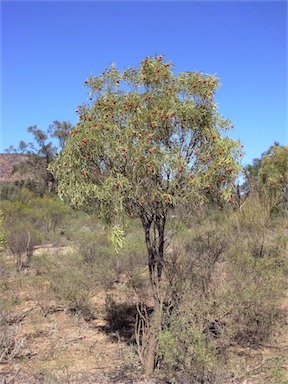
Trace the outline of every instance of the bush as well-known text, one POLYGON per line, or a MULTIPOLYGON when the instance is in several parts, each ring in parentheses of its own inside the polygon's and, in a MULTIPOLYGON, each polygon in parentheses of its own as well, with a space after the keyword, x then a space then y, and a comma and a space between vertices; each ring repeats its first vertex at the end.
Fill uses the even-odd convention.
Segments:
POLYGON ((160 334, 159 340, 158 355, 160 366, 165 373, 168 379, 176 383, 214 383, 218 374, 218 361, 216 345, 211 338, 204 334, 200 326, 195 319, 195 313, 191 312, 191 308, 184 308, 180 309, 170 317, 169 322, 160 334))
POLYGON ((94 283, 93 272, 89 266, 89 265, 83 263, 83 260, 73 253, 69 253, 61 258, 61 260, 56 260, 48 276, 51 284, 51 287, 55 293, 67 306, 70 311, 80 313, 84 318, 88 320, 94 317, 93 310, 90 303, 90 300, 93 295, 95 288, 94 283))
POLYGON ((2 204, 5 220, 4 223, 4 229, 6 236, 8 249, 15 257, 17 269, 19 271, 25 266, 29 265, 33 252, 34 247, 42 243, 43 238, 43 234, 39 229, 37 222, 37 211, 26 204, 18 202, 11 202, 7 201, 2 204))
POLYGON ((91 263, 91 264, 95 263, 99 264, 100 260, 108 259, 111 254, 111 250, 109 244, 106 233, 103 231, 91 231, 87 230, 85 231, 81 231, 74 239, 75 246, 80 255, 82 256, 85 263, 91 263))
POLYGON ((226 301, 233 309, 230 315, 230 319, 235 340, 240 344, 257 344, 269 340, 283 319, 283 314, 281 310, 281 301, 285 294, 286 278, 283 272, 283 268, 274 260, 268 257, 264 257, 260 259, 255 259, 252 255, 248 255, 240 249, 236 254, 232 255, 229 261, 227 272, 226 301))

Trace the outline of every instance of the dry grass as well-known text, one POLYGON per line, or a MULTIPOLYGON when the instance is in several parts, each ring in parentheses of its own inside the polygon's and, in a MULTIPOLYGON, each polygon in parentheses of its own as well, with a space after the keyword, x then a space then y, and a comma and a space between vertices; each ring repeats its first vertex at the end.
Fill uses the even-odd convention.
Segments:
MULTIPOLYGON (((64 304, 51 293, 45 281, 38 284, 33 279, 36 272, 31 267, 30 272, 20 277, 15 275, 9 278, 8 283, 15 290, 17 299, 10 311, 11 323, 15 328, 15 334, 11 336, 18 349, 16 354, 0 364, 0 383, 11 384, 56 384, 60 383, 81 384, 106 384, 110 383, 127 384, 131 383, 148 384, 165 382, 157 371, 155 380, 145 380, 142 369, 137 358, 135 347, 117 331, 109 331, 105 310, 105 305, 107 293, 111 294, 120 303, 132 298, 125 278, 114 284, 109 291, 100 290, 91 298, 91 305, 97 314, 96 318, 86 322, 81 315, 71 313, 64 304)), ((269 344, 260 346, 256 350, 251 347, 241 348, 236 345, 230 347, 229 353, 234 359, 234 378, 220 384, 263 384, 267 383, 282 384, 288 384, 288 327, 286 323, 286 328, 280 330, 269 344)), ((39 256, 43 253, 50 258, 60 257, 71 249, 65 248, 56 249, 48 246, 43 249, 37 249, 34 254, 39 256)), ((283 308, 288 309, 288 296, 283 303, 283 308)))

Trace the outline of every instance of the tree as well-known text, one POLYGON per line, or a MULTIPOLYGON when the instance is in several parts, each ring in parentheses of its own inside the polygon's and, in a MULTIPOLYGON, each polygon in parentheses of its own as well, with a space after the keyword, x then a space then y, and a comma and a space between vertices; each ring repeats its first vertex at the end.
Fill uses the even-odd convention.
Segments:
POLYGON ((36 182, 37 188, 42 195, 46 191, 54 191, 56 187, 55 180, 52 174, 48 169, 49 164, 55 159, 58 149, 63 149, 65 144, 65 139, 69 130, 70 130, 72 126, 70 122, 63 121, 62 123, 58 121, 54 121, 49 127, 46 132, 36 127, 36 125, 28 127, 28 132, 33 135, 33 142, 27 143, 21 140, 17 149, 10 147, 6 152, 13 152, 27 155, 26 159, 22 161, 14 168, 13 172, 18 171, 27 175, 36 182), (51 140, 53 138, 58 138, 58 146, 53 144, 51 140))
POLYGON ((120 71, 113 64, 99 76, 89 78, 85 83, 90 89, 90 102, 78 106, 79 121, 70 132, 64 149, 60 153, 50 168, 58 183, 58 192, 62 199, 68 199, 71 204, 88 211, 96 211, 110 225, 114 242, 120 247, 123 239, 123 221, 125 217, 135 216, 141 219, 148 256, 148 267, 154 302, 154 310, 149 329, 149 338, 145 363, 146 374, 152 374, 159 330, 161 328, 162 300, 160 289, 162 273, 165 266, 166 224, 171 212, 180 204, 187 203, 187 207, 202 204, 209 198, 218 202, 228 200, 236 177, 239 171, 238 156, 242 156, 240 143, 220 134, 231 127, 231 122, 220 115, 213 100, 220 81, 215 76, 196 72, 184 72, 174 75, 172 64, 164 61, 162 56, 144 58, 139 67, 120 71))
POLYGON ((258 181, 260 192, 263 195, 269 196, 269 198, 272 208, 274 206, 280 208, 287 208, 288 196, 288 146, 273 145, 269 150, 263 157, 259 171, 258 177, 258 181))
POLYGON ((244 168, 245 180, 242 189, 247 192, 250 192, 255 195, 259 195, 260 198, 265 199, 267 204, 268 202, 271 207, 282 207, 287 204, 288 194, 288 146, 281 146, 276 142, 263 153, 260 158, 253 159, 253 163, 248 165, 244 168))

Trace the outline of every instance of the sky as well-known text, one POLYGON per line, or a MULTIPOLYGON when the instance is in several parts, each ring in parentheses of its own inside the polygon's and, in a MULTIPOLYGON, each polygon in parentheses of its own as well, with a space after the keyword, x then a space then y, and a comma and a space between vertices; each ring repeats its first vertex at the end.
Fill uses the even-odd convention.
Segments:
POLYGON ((99 74, 113 62, 120 69, 138 66, 143 58, 162 54, 175 65, 175 73, 183 71, 202 71, 209 74, 214 74, 220 79, 221 87, 215 97, 220 113, 231 120, 235 128, 228 135, 239 140, 244 144, 243 166, 257 158, 276 141, 283 145, 288 144, 287 102, 287 1, 106 1, 1 1, 1 125, 0 154, 11 145, 17 147, 20 140, 30 142, 33 138, 26 128, 35 125, 44 131, 55 120, 77 123, 76 107, 87 100, 89 90, 84 85, 85 78, 99 74))

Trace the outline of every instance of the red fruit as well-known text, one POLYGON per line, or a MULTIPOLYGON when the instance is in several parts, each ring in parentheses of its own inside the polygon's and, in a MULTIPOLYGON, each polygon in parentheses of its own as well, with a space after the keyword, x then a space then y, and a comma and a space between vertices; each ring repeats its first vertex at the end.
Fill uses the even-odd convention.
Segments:
POLYGON ((151 168, 151 164, 149 162, 147 165, 148 168, 151 168))
POLYGON ((126 152, 126 148, 125 147, 121 149, 123 151, 121 152, 126 152))
POLYGON ((85 147, 83 144, 80 148, 80 149, 84 149, 85 147))
POLYGON ((91 158, 90 155, 87 155, 87 158, 90 159, 91 158))
POLYGON ((222 181, 225 180, 225 177, 222 176, 221 179, 222 181))
POLYGON ((194 177, 194 175, 192 173, 189 177, 191 178, 189 179, 193 179, 194 177))
POLYGON ((122 141, 122 139, 118 139, 118 142, 121 143, 122 141))
POLYGON ((176 113, 174 110, 171 114, 171 115, 175 115, 176 113))
POLYGON ((180 172, 178 173, 182 173, 183 171, 183 169, 181 167, 178 171, 180 172))
POLYGON ((214 134, 212 137, 215 141, 216 137, 214 134))
POLYGON ((153 136, 150 135, 146 138, 149 140, 153 140, 153 136))
POLYGON ((153 124, 151 124, 151 128, 154 129, 155 127, 155 125, 153 124))

